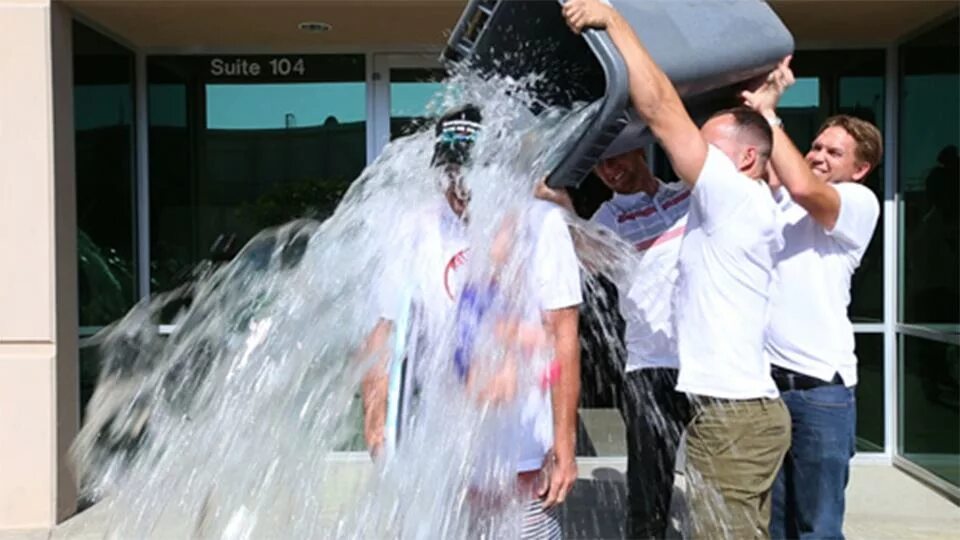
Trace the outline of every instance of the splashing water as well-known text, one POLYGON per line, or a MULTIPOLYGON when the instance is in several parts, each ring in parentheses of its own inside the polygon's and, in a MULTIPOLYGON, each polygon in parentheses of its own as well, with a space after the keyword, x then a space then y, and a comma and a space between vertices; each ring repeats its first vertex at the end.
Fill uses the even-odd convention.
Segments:
MULTIPOLYGON (((457 270, 459 283, 498 283, 487 313, 475 323, 470 362, 479 382, 467 386, 460 380, 452 360, 463 345, 455 318, 432 328, 410 328, 405 334, 416 338, 417 405, 405 426, 396 453, 350 483, 334 453, 357 445, 360 382, 376 360, 360 352, 380 313, 379 298, 385 282, 403 289, 403 275, 419 263, 417 220, 444 202, 441 173, 428 165, 434 140, 430 129, 395 141, 356 179, 332 217, 323 222, 299 220, 255 236, 232 262, 217 269, 202 269, 191 284, 142 304, 101 335, 102 372, 73 451, 87 496, 101 501, 109 515, 109 535, 116 538, 171 537, 250 538, 277 537, 318 538, 443 538, 515 536, 519 506, 510 498, 476 501, 476 493, 506 493, 515 479, 516 453, 505 440, 504 428, 519 412, 516 398, 497 404, 478 399, 478 391, 517 357, 516 387, 537 386, 552 355, 540 335, 534 348, 521 346, 540 317, 527 275, 535 244, 526 232, 534 220, 533 188, 568 148, 562 144, 577 135, 598 104, 579 104, 570 111, 552 111, 533 118, 524 81, 482 80, 462 74, 449 81, 447 93, 436 101, 437 111, 465 101, 483 104, 484 130, 474 150, 474 164, 464 178, 472 193, 465 229, 471 254, 457 270), (157 335, 157 320, 165 306, 190 298, 169 338, 157 335)), ((630 246, 571 216, 570 224, 582 261, 588 309, 609 310, 609 304, 592 274, 627 275, 635 256, 630 246)), ((593 319, 608 342, 616 341, 614 328, 604 315, 593 319)), ((661 287, 667 271, 647 277, 651 292, 661 287)))

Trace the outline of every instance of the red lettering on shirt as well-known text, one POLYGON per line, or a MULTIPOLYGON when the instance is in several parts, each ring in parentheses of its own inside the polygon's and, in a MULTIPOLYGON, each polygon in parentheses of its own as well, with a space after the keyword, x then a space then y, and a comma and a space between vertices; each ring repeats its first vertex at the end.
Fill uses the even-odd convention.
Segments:
POLYGON ((451 287, 450 281, 451 273, 455 271, 465 263, 467 259, 466 255, 469 248, 465 248, 454 255, 448 262, 445 268, 444 275, 444 287, 446 292, 451 300, 455 299, 454 293, 451 287))

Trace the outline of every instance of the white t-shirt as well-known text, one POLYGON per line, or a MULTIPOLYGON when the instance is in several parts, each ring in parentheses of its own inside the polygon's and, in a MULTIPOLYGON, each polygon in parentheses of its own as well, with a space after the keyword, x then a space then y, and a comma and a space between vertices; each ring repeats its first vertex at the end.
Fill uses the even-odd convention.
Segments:
POLYGON ((854 350, 854 332, 846 311, 850 301, 851 278, 871 240, 879 217, 879 203, 869 188, 857 183, 846 182, 831 185, 840 195, 840 212, 833 229, 829 232, 792 200, 786 190, 782 190, 781 208, 783 213, 785 248, 778 255, 775 271, 775 288, 765 350, 768 360, 773 364, 810 376, 829 381, 838 372, 847 386, 857 384, 857 361, 854 350))
POLYGON ((687 185, 681 182, 667 184, 657 180, 659 187, 653 197, 644 192, 629 194, 616 194, 598 208, 591 221, 604 226, 635 247, 640 256, 640 262, 626 283, 618 284, 620 309, 625 322, 624 339, 627 353, 626 372, 648 368, 678 368, 677 347, 673 317, 673 291, 679 271, 678 266, 681 242, 686 226, 691 193, 687 185))
POLYGON ((729 399, 775 398, 778 392, 770 374, 770 366, 763 353, 769 296, 775 255, 783 246, 776 204, 766 183, 742 175, 727 156, 711 144, 701 173, 693 189, 687 226, 681 249, 675 308, 680 366, 677 390, 692 394, 729 399))
MULTIPOLYGON (((380 291, 381 317, 394 321, 405 303, 418 313, 421 343, 439 343, 442 339, 439 333, 456 331, 450 323, 455 319, 457 302, 463 286, 470 252, 463 224, 445 202, 417 215, 407 233, 418 242, 404 259, 412 263, 403 271, 389 271, 380 291)), ((582 301, 578 261, 561 207, 542 201, 535 201, 524 213, 525 232, 535 238, 526 290, 536 294, 541 311, 562 309, 579 305, 582 301)), ((544 457, 553 444, 553 419, 550 393, 538 387, 520 391, 515 409, 518 417, 514 429, 502 430, 495 444, 504 444, 512 454, 518 454, 518 473, 541 468, 544 457)), ((418 371, 429 367, 418 365, 418 371)))
POLYGON ((444 330, 442 322, 448 318, 454 307, 463 284, 468 250, 466 227, 444 201, 413 210, 395 230, 404 248, 391 254, 378 290, 378 296, 381 318, 396 321, 401 311, 412 305, 417 317, 426 322, 420 329, 425 335, 420 338, 436 344, 438 338, 436 333, 444 330))

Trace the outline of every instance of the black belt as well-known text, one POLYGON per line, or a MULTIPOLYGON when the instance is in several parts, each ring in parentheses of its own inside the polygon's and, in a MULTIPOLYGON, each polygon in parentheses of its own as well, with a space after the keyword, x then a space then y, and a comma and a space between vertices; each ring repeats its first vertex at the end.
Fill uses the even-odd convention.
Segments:
POLYGON ((830 381, 824 380, 774 365, 771 368, 771 375, 776 385, 781 392, 797 390, 808 390, 824 386, 844 384, 842 377, 836 372, 830 381))

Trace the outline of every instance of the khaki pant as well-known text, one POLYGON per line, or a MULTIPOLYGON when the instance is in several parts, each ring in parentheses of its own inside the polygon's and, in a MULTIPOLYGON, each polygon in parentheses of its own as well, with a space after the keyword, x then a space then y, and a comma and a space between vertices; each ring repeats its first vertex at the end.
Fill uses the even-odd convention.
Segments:
POLYGON ((694 415, 687 429, 685 476, 687 485, 691 529, 686 537, 705 540, 724 538, 740 539, 769 538, 771 489, 791 440, 790 414, 780 399, 725 400, 694 396, 695 406, 694 415))

